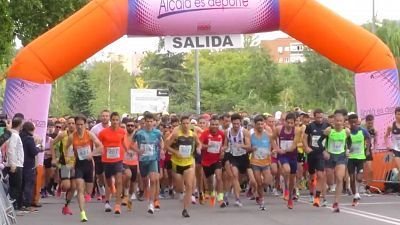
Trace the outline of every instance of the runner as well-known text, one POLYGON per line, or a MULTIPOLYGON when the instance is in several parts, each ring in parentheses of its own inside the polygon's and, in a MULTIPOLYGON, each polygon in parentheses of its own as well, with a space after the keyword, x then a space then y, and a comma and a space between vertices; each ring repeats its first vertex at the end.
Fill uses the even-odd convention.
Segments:
POLYGON ((298 150, 297 159, 297 172, 295 188, 295 194, 294 196, 295 200, 299 199, 300 195, 300 188, 305 188, 305 185, 302 185, 304 180, 303 179, 304 172, 303 168, 306 160, 306 156, 304 151, 303 142, 303 138, 306 128, 307 124, 308 124, 310 119, 308 114, 301 111, 300 116, 297 117, 296 121, 296 125, 300 130, 300 138, 297 140, 300 141, 296 143, 297 145, 297 152, 298 150))
MULTIPOLYGON (((99 140, 103 143, 104 149, 102 152, 102 163, 104 167, 104 171, 107 185, 110 190, 110 194, 115 194, 116 202, 114 208, 114 214, 121 214, 121 209, 122 185, 123 160, 126 147, 124 142, 126 131, 120 128, 120 117, 117 112, 113 112, 110 117, 111 119, 111 126, 102 130, 99 134, 99 140), (115 179, 115 186, 113 183, 113 176, 115 179)), ((110 200, 110 196, 106 195, 105 212, 111 212, 110 200)))
MULTIPOLYGON (((387 147, 387 149, 391 149, 394 155, 394 161, 397 168, 400 172, 400 107, 395 108, 395 121, 389 126, 387 128, 386 132, 384 136, 384 140, 387 147), (391 137, 391 141, 389 141, 389 137, 391 137)), ((398 176, 399 182, 400 180, 400 176, 398 176)))
POLYGON ((236 113, 231 116, 232 128, 228 128, 225 134, 226 141, 224 147, 229 149, 231 156, 229 157, 230 167, 226 165, 226 171, 230 171, 232 175, 231 179, 234 191, 235 197, 235 206, 242 207, 243 205, 240 199, 240 194, 241 190, 240 183, 240 179, 239 175, 247 173, 249 180, 250 186, 254 191, 256 188, 256 182, 250 166, 249 153, 251 150, 250 133, 245 129, 241 126, 242 122, 242 117, 236 113))
POLYGON ((275 143, 271 141, 273 137, 264 130, 264 117, 259 115, 254 118, 254 132, 251 136, 251 144, 252 152, 250 161, 254 176, 257 183, 257 187, 255 193, 257 193, 256 201, 259 205, 259 210, 265 210, 264 193, 264 188, 268 185, 272 184, 272 177, 270 169, 271 162, 270 159, 271 151, 271 147, 275 143))
POLYGON ((66 147, 67 148, 73 147, 74 152, 75 156, 75 174, 76 186, 78 194, 78 202, 80 210, 81 222, 86 222, 88 221, 85 210, 85 189, 86 193, 90 193, 93 189, 93 175, 94 173, 92 153, 93 145, 98 149, 102 149, 103 147, 97 137, 92 133, 87 130, 86 125, 87 120, 85 116, 76 116, 75 119, 76 131, 69 135, 68 141, 66 147))
POLYGON ((348 118, 351 134, 351 140, 352 144, 350 149, 347 166, 348 171, 350 178, 350 182, 351 190, 354 195, 352 206, 357 206, 358 202, 361 198, 358 192, 359 186, 363 179, 364 163, 366 159, 366 155, 371 153, 368 151, 366 151, 366 147, 370 145, 371 142, 369 132, 365 129, 359 126, 359 120, 357 114, 351 114, 348 118), (359 185, 356 186, 356 181, 359 185))
POLYGON ((69 205, 76 189, 75 172, 74 165, 75 167, 75 155, 72 145, 67 149, 67 144, 69 135, 75 132, 75 118, 71 117, 67 119, 67 131, 60 131, 56 138, 50 142, 50 149, 52 156, 52 165, 60 167, 61 190, 66 193, 66 202, 62 210, 62 214, 67 215, 72 215, 72 211, 69 209, 69 205), (56 159, 56 152, 54 146, 59 142, 61 142, 59 146, 60 157, 56 159))
POLYGON ((217 116, 213 116, 210 121, 210 127, 203 132, 200 137, 200 140, 202 144, 201 158, 202 160, 201 162, 206 180, 206 195, 210 195, 210 205, 213 206, 215 205, 215 197, 217 194, 217 201, 221 208, 227 207, 224 201, 222 174, 222 170, 221 157, 223 153, 224 136, 224 132, 218 129, 219 123, 217 116), (214 181, 213 177, 214 173, 216 180, 216 188, 214 188, 214 181))
POLYGON ((154 214, 155 208, 160 209, 160 207, 157 195, 157 185, 159 185, 159 165, 160 155, 164 147, 164 143, 162 138, 162 134, 160 130, 154 128, 154 124, 155 120, 154 115, 150 113, 146 113, 144 116, 145 123, 145 127, 137 132, 134 136, 135 146, 135 150, 139 155, 139 166, 140 174, 142 178, 143 186, 143 190, 149 202, 148 211, 149 214, 154 214))
MULTIPOLYGON (((307 158, 309 178, 310 203, 313 203, 314 206, 319 207, 320 205, 320 199, 321 195, 326 189, 325 165, 323 154, 324 148, 318 145, 318 141, 323 134, 324 130, 330 125, 324 121, 324 115, 322 109, 315 109, 313 113, 314 117, 314 122, 308 125, 305 131, 303 138, 303 142, 304 148, 307 154, 307 158)), ((324 198, 322 202, 322 206, 326 206, 327 200, 324 198)))
POLYGON ((193 155, 195 143, 199 149, 202 147, 196 134, 190 130, 190 121, 188 116, 181 116, 181 126, 175 129, 171 135, 170 139, 167 143, 167 150, 172 153, 172 159, 171 157, 173 172, 174 170, 174 186, 176 191, 183 193, 184 187, 185 185, 185 193, 183 202, 183 206, 182 217, 190 217, 187 210, 190 204, 195 176, 194 159, 193 155))
MULTIPOLYGON (((271 173, 273 177, 274 183, 272 194, 275 196, 279 196, 280 184, 280 169, 277 157, 277 155, 276 151, 272 151, 270 158, 271 158, 271 173)), ((275 120, 273 116, 269 114, 267 114, 266 120, 265 125, 266 123, 265 129, 267 133, 271 136, 273 136, 276 128, 275 124, 275 120)), ((276 144, 276 140, 272 140, 273 143, 276 144)))
POLYGON ((371 141, 366 150, 366 160, 364 166, 365 171, 364 175, 366 183, 366 194, 369 195, 371 194, 370 186, 368 185, 372 182, 373 176, 373 169, 372 167, 373 155, 377 145, 378 136, 378 132, 374 127, 374 116, 370 114, 366 116, 365 121, 365 127, 368 131, 370 135, 371 139, 371 141))
POLYGON ((288 201, 287 206, 289 209, 293 209, 294 206, 293 201, 293 192, 295 184, 297 169, 297 150, 296 146, 301 136, 301 130, 295 127, 296 114, 292 113, 287 113, 283 125, 276 127, 275 132, 275 139, 279 145, 276 151, 278 154, 278 160, 282 167, 282 172, 284 177, 285 185, 284 196, 284 200, 288 201))
POLYGON ((125 120, 126 130, 127 132, 125 138, 124 137, 125 144, 128 148, 124 155, 123 165, 124 169, 123 178, 123 196, 122 205, 127 205, 128 211, 131 211, 133 207, 132 203, 136 198, 135 194, 136 186, 136 180, 138 172, 138 158, 137 154, 132 147, 132 143, 135 131, 135 124, 133 119, 129 118, 125 120))
MULTIPOLYGON (((108 196, 110 195, 109 191, 105 185, 105 181, 104 168, 101 155, 102 155, 102 150, 100 149, 95 149, 95 151, 93 151, 93 157, 95 164, 95 171, 97 187, 99 194, 98 192, 97 200, 104 200, 106 199, 106 195, 108 196)), ((99 137, 99 133, 104 129, 110 126, 110 111, 108 110, 103 110, 101 113, 101 122, 95 125, 90 131, 98 137, 99 137)))
POLYGON ((333 128, 329 127, 325 129, 324 133, 318 141, 319 148, 323 148, 323 140, 327 139, 327 147, 323 154, 326 161, 327 174, 334 174, 336 183, 335 197, 333 205, 333 212, 340 212, 339 205, 343 187, 343 181, 346 171, 346 167, 347 159, 349 152, 347 149, 352 146, 351 145, 350 130, 344 127, 345 120, 345 116, 343 110, 335 110, 334 117, 333 128))

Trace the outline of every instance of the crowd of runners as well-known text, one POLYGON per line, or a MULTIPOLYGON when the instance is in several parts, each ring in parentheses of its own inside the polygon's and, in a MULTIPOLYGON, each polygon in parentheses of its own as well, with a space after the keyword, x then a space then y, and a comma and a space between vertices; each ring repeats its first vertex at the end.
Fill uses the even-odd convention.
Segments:
POLYGON ((394 122, 381 135, 374 127, 374 115, 369 115, 362 119, 346 110, 337 110, 327 117, 320 108, 308 113, 298 111, 283 113, 278 118, 267 113, 249 116, 245 113, 228 113, 221 115, 206 114, 190 116, 170 114, 154 114, 147 112, 135 118, 106 110, 101 112, 98 121, 84 116, 74 116, 62 118, 49 118, 45 145, 41 147, 39 138, 31 138, 37 143, 35 151, 27 152, 23 135, 34 136, 34 127, 27 126, 22 117, 14 117, 10 128, 12 136, 3 149, 4 173, 10 175, 10 197, 15 200, 14 207, 20 212, 31 212, 41 205, 34 195, 44 198, 54 196, 60 197, 65 203, 60 211, 64 215, 72 215, 71 201, 76 195, 79 206, 80 218, 82 222, 88 221, 85 203, 91 201, 103 201, 105 213, 122 214, 121 206, 132 212, 135 201, 148 201, 147 213, 154 214, 162 208, 161 199, 171 198, 182 201, 182 217, 189 217, 190 204, 209 205, 224 208, 233 206, 242 208, 244 195, 262 210, 267 210, 269 196, 282 196, 288 209, 293 209, 300 195, 300 190, 308 190, 310 203, 317 208, 327 206, 327 192, 336 193, 332 205, 333 212, 339 212, 342 193, 354 195, 352 205, 356 207, 361 198, 360 192, 370 193, 369 183, 373 177, 372 162, 378 134, 383 136, 388 149, 392 149, 396 165, 400 170, 400 108, 396 108, 394 122), (43 165, 44 171, 37 193, 29 193, 29 187, 34 191, 34 175, 24 167, 28 161, 30 171, 38 165, 43 165), (32 159, 36 158, 36 166, 32 167, 32 159), (21 139, 17 140, 21 129, 21 139), (22 154, 17 152, 22 148, 22 154), (20 191, 14 189, 19 186, 20 191))

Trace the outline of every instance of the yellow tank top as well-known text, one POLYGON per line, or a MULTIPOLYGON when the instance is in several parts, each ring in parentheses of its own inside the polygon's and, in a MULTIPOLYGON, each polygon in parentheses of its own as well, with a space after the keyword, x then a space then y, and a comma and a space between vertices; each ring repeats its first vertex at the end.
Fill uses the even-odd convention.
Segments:
POLYGON ((176 145, 174 146, 175 150, 179 151, 181 157, 179 157, 174 154, 172 155, 171 160, 175 165, 180 166, 188 166, 193 164, 194 163, 194 159, 193 154, 195 147, 194 148, 195 144, 193 133, 190 129, 189 134, 190 135, 186 137, 183 133, 181 129, 180 128, 176 141, 176 145))

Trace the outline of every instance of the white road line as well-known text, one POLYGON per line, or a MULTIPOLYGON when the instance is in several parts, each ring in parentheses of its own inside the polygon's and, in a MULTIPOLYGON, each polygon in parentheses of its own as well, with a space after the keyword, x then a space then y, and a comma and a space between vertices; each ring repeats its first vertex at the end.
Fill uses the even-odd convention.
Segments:
MULTIPOLYGON (((358 205, 384 205, 388 204, 391 205, 395 205, 400 204, 400 202, 369 202, 367 203, 358 203, 358 205)), ((343 204, 340 205, 344 206, 350 206, 353 204, 347 203, 343 204)))
MULTIPOLYGON (((396 218, 388 217, 382 215, 370 213, 358 210, 351 209, 346 207, 340 207, 340 212, 351 214, 366 218, 378 221, 383 222, 390 224, 400 225, 400 220, 396 218), (369 214, 374 214, 372 215, 367 215, 369 214)), ((311 205, 308 201, 300 200, 298 201, 306 204, 311 205)), ((333 209, 330 207, 324 207, 331 210, 333 209)))
POLYGON ((344 209, 352 211, 359 213, 365 214, 367 215, 379 217, 385 219, 387 219, 399 222, 400 224, 400 219, 395 218, 382 215, 368 212, 356 209, 345 207, 341 207, 344 209))

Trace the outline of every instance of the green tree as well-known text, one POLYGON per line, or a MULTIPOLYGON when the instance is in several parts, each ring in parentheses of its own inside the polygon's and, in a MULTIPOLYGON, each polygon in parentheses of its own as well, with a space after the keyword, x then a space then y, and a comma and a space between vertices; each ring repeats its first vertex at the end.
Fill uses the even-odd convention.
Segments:
POLYGON ((13 32, 14 32, 13 21, 10 15, 9 10, 9 1, 4 0, 0 0, 0 29, 1 33, 0 38, 0 75, 3 76, 4 71, 7 67, 10 61, 11 61, 11 57, 13 52, 14 37, 13 32))
MULTIPOLYGON (((21 40, 23 45, 26 46, 30 42, 56 25, 78 10, 88 2, 88 0, 70 0, 66 1, 58 0, 13 0, 9 2, 9 8, 11 16, 14 22, 15 31, 15 35, 21 40)), ((3 0, 0 2, 7 2, 3 0)))
POLYGON ((142 61, 140 67, 142 71, 141 76, 150 89, 168 89, 170 94, 170 111, 175 112, 190 112, 194 111, 194 93, 193 89, 194 83, 194 75, 188 72, 187 68, 184 67, 186 53, 180 53, 177 54, 169 52, 162 54, 158 52, 148 52, 144 59, 142 61))
POLYGON ((89 74, 85 69, 79 68, 70 75, 72 79, 68 86, 67 91, 67 99, 68 105, 74 114, 82 114, 86 116, 90 116, 92 111, 91 105, 91 101, 93 100, 94 95, 92 89, 89 84, 89 74))

